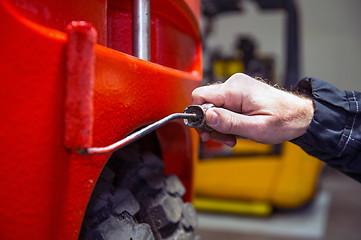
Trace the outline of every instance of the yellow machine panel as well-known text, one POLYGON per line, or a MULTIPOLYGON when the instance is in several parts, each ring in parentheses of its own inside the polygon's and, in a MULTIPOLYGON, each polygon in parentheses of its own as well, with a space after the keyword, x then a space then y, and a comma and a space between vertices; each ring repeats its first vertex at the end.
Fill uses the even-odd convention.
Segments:
MULTIPOLYGON (((270 206, 284 209, 291 208, 297 208, 308 202, 313 196, 316 189, 318 176, 323 164, 318 160, 308 155, 301 149, 297 146, 289 142, 282 144, 279 154, 271 151, 273 146, 261 144, 246 140, 239 140, 236 146, 232 149, 229 148, 224 157, 217 157, 201 159, 197 167, 195 178, 195 188, 196 194, 195 207, 202 210, 241 213, 261 215, 266 215, 270 213, 270 206)), ((214 156, 216 150, 212 150, 214 156)))

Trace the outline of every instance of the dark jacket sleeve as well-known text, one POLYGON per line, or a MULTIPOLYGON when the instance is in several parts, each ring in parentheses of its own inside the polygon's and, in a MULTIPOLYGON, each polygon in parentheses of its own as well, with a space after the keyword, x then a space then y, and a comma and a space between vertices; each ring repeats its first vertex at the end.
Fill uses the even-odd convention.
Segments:
POLYGON ((315 78, 305 78, 299 82, 295 89, 299 92, 310 96, 313 100, 315 108, 314 116, 305 134, 291 141, 299 146, 310 155, 314 156, 355 179, 361 182, 361 96, 361 92, 349 91, 342 91, 330 84, 315 78))

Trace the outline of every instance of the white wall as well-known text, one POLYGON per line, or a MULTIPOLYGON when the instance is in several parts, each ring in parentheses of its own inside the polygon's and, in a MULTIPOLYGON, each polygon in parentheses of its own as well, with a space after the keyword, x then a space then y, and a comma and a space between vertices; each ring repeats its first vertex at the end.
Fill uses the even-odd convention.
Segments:
POLYGON ((322 78, 334 84, 341 89, 348 89, 361 90, 361 80, 360 76, 361 64, 361 0, 300 0, 298 5, 302 14, 303 47, 303 53, 304 73, 313 76, 322 78))
MULTIPOLYGON (((361 0, 298 0, 297 3, 299 11, 301 36, 300 44, 301 60, 301 77, 308 76, 317 77, 327 81, 342 89, 351 89, 361 91, 361 75, 359 71, 361 68, 361 0)), ((249 0, 243 3, 245 10, 242 14, 235 14, 227 16, 223 16, 214 22, 215 29, 209 39, 210 46, 221 46, 226 52, 231 53, 234 39, 239 33, 250 34, 259 42, 259 51, 266 54, 271 54, 275 57, 277 70, 276 79, 279 83, 284 73, 284 56, 285 52, 284 31, 284 26, 285 14, 281 11, 275 11, 261 12, 253 2, 249 0)))

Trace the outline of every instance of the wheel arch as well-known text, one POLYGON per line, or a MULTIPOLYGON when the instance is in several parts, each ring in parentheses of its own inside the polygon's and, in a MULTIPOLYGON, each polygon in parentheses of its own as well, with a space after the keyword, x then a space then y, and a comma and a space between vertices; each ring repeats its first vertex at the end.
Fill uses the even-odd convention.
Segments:
POLYGON ((195 131, 187 127, 180 121, 175 121, 170 123, 159 129, 156 133, 158 138, 162 156, 162 158, 165 163, 165 174, 176 174, 180 179, 187 190, 184 196, 184 201, 191 201, 193 197, 194 176, 194 172, 196 167, 196 162, 198 158, 197 152, 199 143, 198 137, 195 131))

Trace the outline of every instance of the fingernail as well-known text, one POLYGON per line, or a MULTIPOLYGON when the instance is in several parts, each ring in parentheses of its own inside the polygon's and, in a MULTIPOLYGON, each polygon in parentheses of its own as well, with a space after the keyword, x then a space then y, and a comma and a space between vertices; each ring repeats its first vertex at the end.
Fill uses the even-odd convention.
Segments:
POLYGON ((219 117, 217 113, 213 111, 209 111, 211 112, 207 114, 208 116, 207 121, 207 125, 211 127, 216 126, 219 122, 219 117))
POLYGON ((207 142, 210 138, 210 133, 206 132, 203 132, 200 136, 203 142, 207 142))

